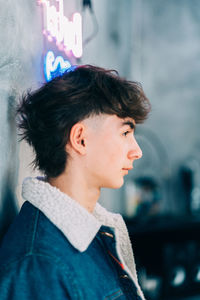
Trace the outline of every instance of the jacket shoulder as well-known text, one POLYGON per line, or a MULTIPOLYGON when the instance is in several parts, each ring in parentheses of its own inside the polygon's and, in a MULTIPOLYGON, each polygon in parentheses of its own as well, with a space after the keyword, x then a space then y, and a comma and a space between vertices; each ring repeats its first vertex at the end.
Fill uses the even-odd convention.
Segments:
POLYGON ((61 250, 69 251, 73 251, 72 247, 71 245, 63 234, 42 212, 27 201, 23 205, 18 215, 13 222, 9 228, 2 241, 0 249, 0 267, 16 260, 17 261, 22 257, 34 254, 55 257, 55 259, 60 256, 60 253, 65 252, 61 250))

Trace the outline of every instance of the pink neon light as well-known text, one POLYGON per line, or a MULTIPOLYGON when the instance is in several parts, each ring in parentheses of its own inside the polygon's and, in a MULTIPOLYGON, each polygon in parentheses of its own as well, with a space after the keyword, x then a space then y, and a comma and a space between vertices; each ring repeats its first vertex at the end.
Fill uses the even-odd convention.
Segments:
POLYGON ((61 44, 63 49, 64 53, 72 51, 73 55, 78 58, 82 56, 83 49, 82 48, 82 16, 78 13, 74 13, 71 21, 64 15, 63 4, 63 0, 57 0, 59 9, 57 10, 55 6, 53 5, 50 6, 50 1, 46 0, 39 0, 39 3, 43 5, 44 9, 44 19, 45 27, 43 32, 48 32, 48 36, 50 36, 56 40, 56 44, 58 44, 61 50, 61 44))
POLYGON ((53 40, 52 36, 48 35, 47 38, 49 42, 52 42, 53 40))

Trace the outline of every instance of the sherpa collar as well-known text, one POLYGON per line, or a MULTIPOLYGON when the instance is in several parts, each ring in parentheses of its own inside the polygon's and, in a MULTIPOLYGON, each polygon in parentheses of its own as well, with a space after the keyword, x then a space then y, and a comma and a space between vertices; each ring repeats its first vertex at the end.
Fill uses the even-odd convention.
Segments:
POLYGON ((22 195, 24 199, 28 201, 43 212, 63 233, 74 247, 80 251, 85 251, 93 240, 102 225, 116 228, 115 227, 122 221, 120 214, 114 214, 109 212, 98 203, 96 205, 93 213, 90 213, 76 201, 71 198, 57 188, 52 186, 42 177, 31 178, 29 177, 24 180, 22 188, 22 195))

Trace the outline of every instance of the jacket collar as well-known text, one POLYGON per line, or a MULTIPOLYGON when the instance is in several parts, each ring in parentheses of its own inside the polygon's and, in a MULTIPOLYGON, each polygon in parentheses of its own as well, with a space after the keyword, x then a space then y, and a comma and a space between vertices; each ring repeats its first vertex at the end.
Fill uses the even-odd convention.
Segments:
POLYGON ((125 267, 125 269, 134 282, 139 292, 142 299, 144 300, 144 297, 138 284, 134 259, 133 257, 132 248, 126 226, 121 215, 109 212, 98 203, 96 205, 92 214, 88 212, 85 208, 55 187, 52 186, 41 177, 33 178, 28 177, 24 180, 22 188, 22 195, 24 199, 28 201, 44 213, 51 222, 60 229, 72 245, 74 247, 81 252, 85 251, 95 237, 101 226, 105 226, 110 227, 111 231, 114 233, 116 242, 116 249, 118 257, 125 267))
POLYGON ((22 194, 23 198, 42 211, 51 222, 60 229, 74 247, 81 252, 86 250, 94 238, 102 225, 112 227, 112 228, 119 227, 121 220, 121 215, 109 212, 98 203, 96 205, 93 213, 90 213, 77 202, 55 187, 52 186, 42 177, 31 178, 29 177, 24 180, 22 188, 22 194))

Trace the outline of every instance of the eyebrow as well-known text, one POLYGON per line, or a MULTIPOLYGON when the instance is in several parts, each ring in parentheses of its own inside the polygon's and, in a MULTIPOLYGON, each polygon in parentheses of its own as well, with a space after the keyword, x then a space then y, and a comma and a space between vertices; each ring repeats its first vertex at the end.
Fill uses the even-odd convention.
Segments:
POLYGON ((122 121, 122 126, 126 125, 130 126, 131 129, 135 130, 135 126, 136 127, 134 123, 130 121, 124 121, 123 123, 122 121))

